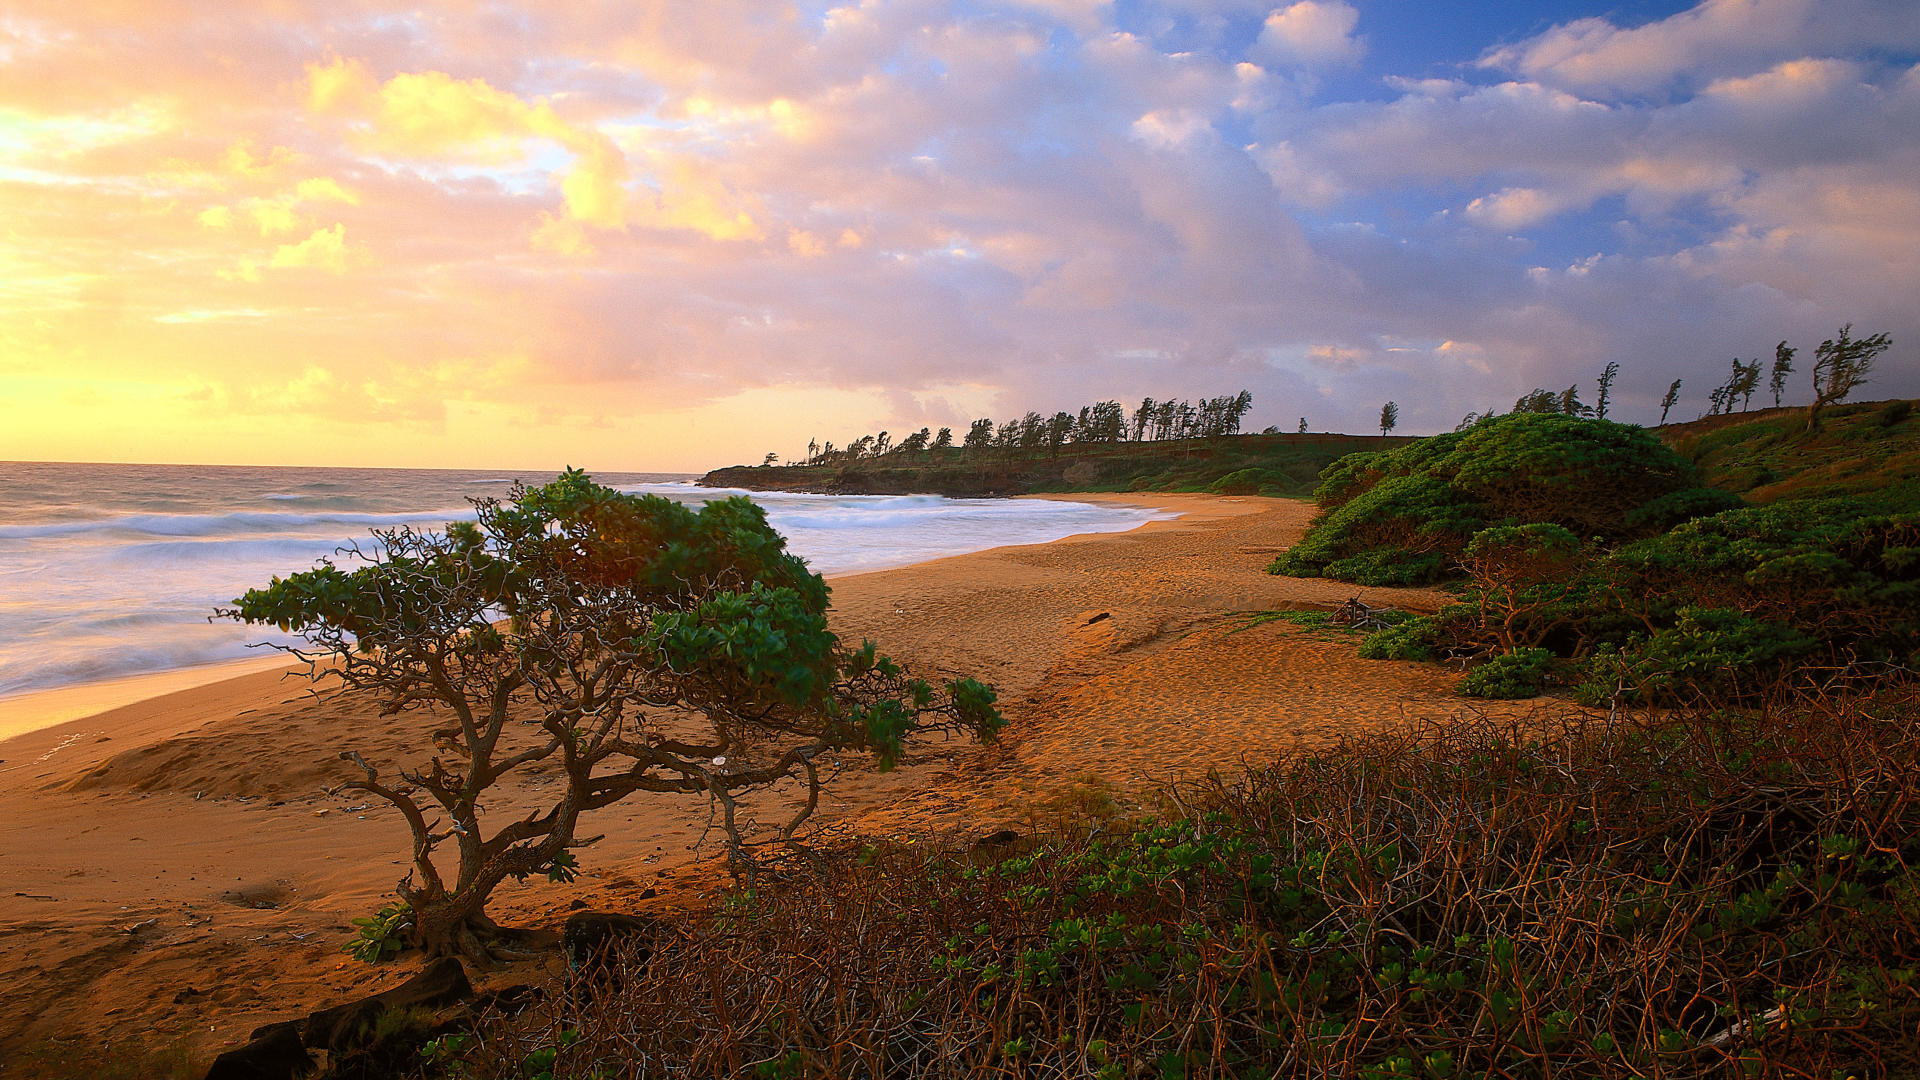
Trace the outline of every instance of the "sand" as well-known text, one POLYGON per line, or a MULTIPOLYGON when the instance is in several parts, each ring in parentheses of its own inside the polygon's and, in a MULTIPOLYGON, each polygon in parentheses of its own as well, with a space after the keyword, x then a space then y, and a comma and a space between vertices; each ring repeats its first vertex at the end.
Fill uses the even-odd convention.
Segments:
MULTIPOLYGON (((322 792, 350 775, 337 753, 350 746, 377 763, 417 760, 436 721, 424 713, 381 719, 367 703, 311 699, 302 680, 267 670, 168 693, 0 742, 0 1077, 69 1074, 79 1062, 203 1063, 259 1025, 380 989, 409 973, 405 964, 366 966, 341 954, 351 919, 374 910, 404 872, 405 826, 384 804, 322 792)), ((975 675, 998 686, 1009 727, 998 746, 929 741, 887 775, 850 758, 824 798, 818 825, 828 833, 972 835, 1028 823, 1066 801, 1143 799, 1167 781, 1233 771, 1284 750, 1418 717, 1463 715, 1469 704, 1451 691, 1457 676, 1431 665, 1357 660, 1352 641, 1245 614, 1279 608, 1328 608, 1350 597, 1429 612, 1445 600, 1440 593, 1271 577, 1262 568, 1306 529, 1310 504, 1245 496, 1073 496, 1176 510, 1179 520, 834 579, 832 621, 844 638, 868 638, 922 673, 975 675)), ((717 840, 698 846, 709 810, 701 799, 638 796, 601 813, 588 829, 608 837, 580 855, 586 873, 573 885, 504 885, 489 909, 504 924, 556 926, 571 903, 642 910, 694 903, 719 884, 717 840)), ((538 799, 547 780, 531 776, 502 802, 538 799)), ((776 789, 757 801, 771 815, 793 792, 776 789)))

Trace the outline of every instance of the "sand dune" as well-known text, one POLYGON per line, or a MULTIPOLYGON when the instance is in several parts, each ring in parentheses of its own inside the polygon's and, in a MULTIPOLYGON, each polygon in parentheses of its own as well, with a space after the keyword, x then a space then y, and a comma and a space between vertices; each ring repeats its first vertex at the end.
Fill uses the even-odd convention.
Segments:
MULTIPOLYGON (((350 919, 377 907, 401 874, 406 830, 383 806, 321 793, 349 775, 337 755, 347 745, 388 766, 418 757, 433 716, 379 717, 367 703, 308 698, 302 682, 259 672, 145 701, 0 743, 0 1056, 6 1077, 71 1067, 74 1047, 134 1059, 159 1053, 210 1055, 256 1026, 378 987, 402 973, 352 962, 339 953, 350 919)), ((1294 746, 1416 716, 1461 713, 1448 673, 1430 666, 1356 661, 1352 643, 1234 614, 1283 607, 1331 606, 1358 592, 1370 602, 1431 611, 1444 597, 1428 590, 1379 589, 1270 577, 1262 567, 1303 532, 1312 507, 1293 501, 1195 496, 1086 496, 1170 507, 1186 516, 1137 530, 987 552, 834 580, 834 624, 844 637, 868 637, 920 671, 975 675, 999 685, 1010 726, 997 747, 938 742, 914 747, 906 767, 881 776, 856 760, 842 763, 818 822, 828 832, 984 831, 1020 822, 1083 787, 1122 799, 1169 779, 1231 770, 1294 746)), ((715 841, 690 851, 708 821, 703 801, 635 798, 602 813, 591 829, 608 837, 581 857, 588 874, 572 886, 504 886, 491 909, 504 923, 556 924, 570 901, 625 907, 686 903, 717 883, 715 841)), ((532 774, 495 807, 537 801, 550 779, 532 774)), ((775 790, 756 800, 772 816, 793 792, 775 790)))

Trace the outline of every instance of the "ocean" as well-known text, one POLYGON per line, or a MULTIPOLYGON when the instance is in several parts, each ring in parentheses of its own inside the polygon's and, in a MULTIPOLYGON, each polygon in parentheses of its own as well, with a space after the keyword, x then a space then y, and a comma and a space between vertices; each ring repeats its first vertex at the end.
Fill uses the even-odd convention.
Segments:
MULTIPOLYGON (((409 524, 423 529, 472 516, 469 498, 503 497, 515 479, 536 485, 553 477, 544 472, 140 465, 0 462, 0 697, 257 656, 261 642, 287 640, 269 630, 208 619, 214 608, 279 575, 305 569, 338 551, 373 528, 409 524)), ((594 479, 627 492, 649 492, 693 504, 732 494, 748 494, 765 508, 771 522, 815 571, 830 575, 889 568, 997 546, 1043 542, 1079 533, 1122 531, 1168 515, 1149 510, 1046 500, 955 500, 934 496, 838 496, 744 492, 696 487, 689 475, 599 472, 594 479)))

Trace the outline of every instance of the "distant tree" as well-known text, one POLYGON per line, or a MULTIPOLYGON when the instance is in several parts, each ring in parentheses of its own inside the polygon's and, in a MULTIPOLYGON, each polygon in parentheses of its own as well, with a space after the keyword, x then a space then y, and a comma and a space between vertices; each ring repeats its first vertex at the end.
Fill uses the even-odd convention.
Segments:
POLYGON ((1558 396, 1557 401, 1558 407, 1557 411, 1565 415, 1580 416, 1591 416, 1594 412, 1593 408, 1580 402, 1577 392, 1578 388, 1576 384, 1570 386, 1558 396))
POLYGON ((1730 404, 1727 400, 1728 388, 1725 384, 1721 384, 1710 392, 1710 406, 1709 415, 1719 415, 1724 409, 1730 412, 1730 404))
MULTIPOLYGON (((348 745, 342 754, 363 776, 344 785, 393 805, 408 826, 410 869, 397 891, 410 910, 410 942, 434 955, 463 955, 484 965, 498 951, 505 931, 485 913, 490 895, 506 878, 573 880, 581 818, 640 792, 709 797, 720 807, 732 857, 745 859, 736 799, 794 777, 804 782, 805 800, 777 835, 787 841, 818 805, 820 754, 868 751, 886 768, 915 731, 965 731, 985 739, 1001 724, 992 689, 966 678, 937 687, 909 676, 867 645, 847 649, 827 627, 827 586, 785 547, 760 508, 745 498, 718 499, 697 511, 658 496, 622 494, 571 470, 541 489, 513 488, 507 502, 475 500, 476 521, 450 523, 443 532, 376 531, 362 566, 346 570, 328 562, 248 592, 218 614, 249 624, 276 626, 304 640, 290 650, 315 678, 374 700, 385 713, 437 707, 442 728, 389 778, 348 745), (549 785, 533 807, 497 797, 502 777, 537 769, 549 785)), ((365 735, 346 724, 337 733, 347 741, 365 735)))
POLYGON ((773 452, 768 452, 765 456, 763 462, 763 467, 772 466, 778 459, 777 453, 773 452))
POLYGON ((938 432, 931 445, 932 450, 943 450, 950 449, 953 444, 953 433, 951 427, 942 427, 938 432))
POLYGON ((1021 427, 1019 420, 1010 420, 1001 424, 995 438, 995 445, 1002 449, 1012 449, 1018 446, 1021 427))
POLYGON ((902 440, 895 448, 895 453, 920 453, 926 450, 932 436, 929 428, 923 428, 902 440))
POLYGON ((867 456, 875 441, 875 436, 862 436, 847 445, 845 452, 849 459, 857 461, 867 456))
POLYGON ((1741 401, 1744 408, 1759 384, 1760 367, 1758 359, 1749 364, 1744 363, 1737 358, 1732 359, 1730 372, 1715 396, 1717 400, 1715 411, 1731 414, 1736 401, 1741 401))
POLYGON ((1385 436, 1397 425, 1398 411, 1397 403, 1389 401, 1383 405, 1379 418, 1380 435, 1385 436))
POLYGON ((1769 386, 1776 408, 1781 405, 1782 397, 1787 384, 1787 377, 1794 371, 1793 362, 1796 352, 1783 340, 1776 347, 1775 359, 1772 366, 1769 386))
POLYGON ((1260 432, 1264 435, 1276 435, 1281 433, 1277 425, 1269 425, 1260 432))
POLYGON ((1827 406, 1844 401, 1857 386, 1864 385, 1877 357, 1891 346, 1890 336, 1884 332, 1856 340, 1850 337, 1851 323, 1840 328, 1837 338, 1823 341, 1816 351, 1816 361, 1814 369, 1815 396, 1809 411, 1807 431, 1816 430, 1819 425, 1819 413, 1827 406))
POLYGON ((1760 361, 1756 358, 1740 368, 1740 376, 1736 388, 1742 399, 1742 412, 1749 410, 1751 398, 1759 387, 1761 370, 1760 361))
POLYGON ((1551 391, 1537 388, 1515 400, 1513 413, 1554 414, 1563 412, 1560 396, 1551 391))
POLYGON ((1028 411, 1020 421, 1018 443, 1022 449, 1037 450, 1046 444, 1046 421, 1038 412, 1028 411))
POLYGON ((1297 429, 1297 434, 1306 434, 1308 430, 1306 418, 1303 416, 1299 418, 1297 429))
POLYGON ((1243 389, 1235 397, 1229 407, 1228 418, 1228 434, 1236 434, 1240 431, 1244 418, 1251 408, 1253 401, 1251 392, 1243 389))
POLYGON ((810 464, 817 460, 820 454, 820 446, 817 440, 810 439, 807 449, 807 456, 806 461, 810 464))
POLYGON ((1059 411, 1047 420, 1045 427, 1045 441, 1051 453, 1056 456, 1061 446, 1070 438, 1074 424, 1074 416, 1064 411, 1059 411))
POLYGON ((963 449, 970 451, 979 451, 987 449, 994 443, 995 425, 991 418, 981 418, 972 421, 968 433, 964 438, 963 449))
POLYGON ((1132 438, 1136 441, 1140 441, 1149 437, 1155 408, 1155 401, 1150 397, 1145 397, 1135 412, 1132 424, 1132 438))
POLYGON ((875 438, 873 449, 873 456, 877 457, 887 454, 892 447, 890 433, 883 429, 875 438))
POLYGON ((1670 385, 1662 401, 1662 410, 1660 423, 1663 427, 1666 422, 1668 414, 1673 405, 1677 403, 1678 396, 1682 383, 1682 379, 1675 379, 1670 385))
POLYGON ((1595 407, 1595 416, 1599 419, 1606 419, 1611 400, 1610 391, 1619 371, 1618 362, 1609 362, 1603 370, 1598 383, 1598 395, 1595 407))

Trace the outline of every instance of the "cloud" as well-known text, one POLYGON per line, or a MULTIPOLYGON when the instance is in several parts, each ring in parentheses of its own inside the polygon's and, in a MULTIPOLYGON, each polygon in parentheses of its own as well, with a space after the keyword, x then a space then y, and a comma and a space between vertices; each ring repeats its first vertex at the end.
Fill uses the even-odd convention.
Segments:
POLYGON ((1910 66, 1909 4, 1716 0, 1652 23, 1577 19, 1494 48, 1481 38, 1435 42, 1453 60, 1403 71, 1355 4, 1192 0, 853 0, 825 10, 744 0, 637 8, 429 0, 410 8, 294 0, 207 21, 185 0, 105 8, 28 0, 32 34, 0 39, 0 204, 10 235, 0 254, 0 392, 34 420, 0 436, 0 456, 108 454, 50 420, 77 386, 116 401, 128 457, 254 460, 259 446, 349 447, 407 463, 560 459, 690 468, 880 426, 898 429, 1116 398, 1254 391, 1256 423, 1365 430, 1388 397, 1403 405, 1402 430, 1433 430, 1538 386, 1562 387, 1620 359, 1623 417, 1684 374, 1690 386, 1783 337, 1815 342, 1844 322, 1893 332, 1897 350, 1875 392, 1917 392, 1911 296, 1920 291, 1920 69, 1910 66), (190 393, 237 414, 231 431, 184 411, 190 393), (286 394, 316 368, 303 390, 329 405, 306 418, 286 394))
POLYGON ((352 254, 346 242, 344 225, 336 224, 328 228, 314 230, 307 238, 297 243, 280 245, 271 256, 267 265, 277 269, 314 268, 326 270, 336 274, 346 272, 352 254))
POLYGON ((1911 51, 1920 47, 1920 8, 1904 0, 1707 0, 1686 11, 1636 27, 1621 27, 1604 18, 1585 18, 1562 24, 1521 42, 1489 50, 1479 59, 1480 67, 1510 71, 1573 92, 1626 95, 1661 93, 1692 84, 1744 74, 1791 59, 1877 50, 1911 51))
POLYGON ((1289 6, 1274 10, 1265 20, 1255 49, 1258 54, 1309 67, 1356 61, 1365 51, 1364 41, 1352 35, 1359 18, 1358 10, 1341 0, 1299 0, 1289 6))

